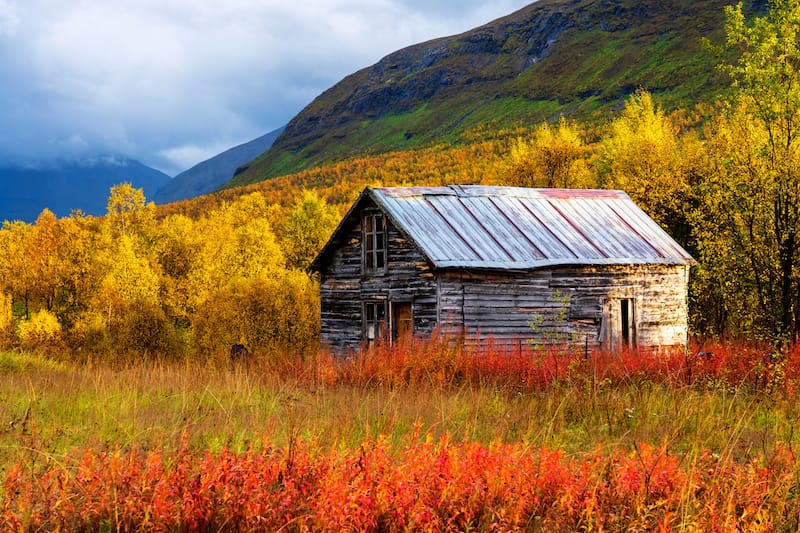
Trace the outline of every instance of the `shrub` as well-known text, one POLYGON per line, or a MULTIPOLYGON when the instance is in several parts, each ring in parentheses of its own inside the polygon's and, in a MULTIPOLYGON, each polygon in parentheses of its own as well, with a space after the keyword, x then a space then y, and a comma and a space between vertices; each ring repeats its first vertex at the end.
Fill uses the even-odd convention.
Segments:
POLYGON ((196 344, 199 349, 208 353, 224 353, 231 345, 241 343, 253 350, 275 352, 279 351, 306 354, 316 348, 319 334, 319 304, 317 286, 307 275, 298 271, 287 271, 268 277, 238 279, 225 286, 200 306, 193 320, 193 331, 196 344))
POLYGON ((105 313, 94 311, 87 311, 78 315, 74 321, 71 328, 65 332, 65 340, 72 349, 78 351, 86 349, 87 350, 98 351, 106 347, 108 340, 107 321, 105 313))
POLYGON ((19 338, 23 347, 30 349, 46 346, 51 346, 59 344, 62 338, 62 328, 55 314, 45 309, 41 309, 31 315, 29 319, 20 323, 18 329, 19 338))
POLYGON ((139 355, 143 352, 148 354, 155 355, 176 356, 179 351, 179 343, 175 329, 161 307, 148 301, 141 301, 127 307, 128 308, 109 324, 110 336, 114 347, 121 352, 132 353, 139 355))
POLYGON ((413 440, 402 449, 381 441, 365 442, 357 449, 320 453, 301 440, 288 450, 266 448, 202 453, 185 448, 173 452, 132 450, 107 452, 86 449, 35 471, 20 461, 8 470, 1 489, 14 496, 0 501, 0 528, 12 531, 70 530, 79 531, 274 531, 288 528, 293 531, 589 531, 796 531, 800 512, 795 502, 798 471, 794 451, 781 445, 772 455, 756 454, 741 464, 704 450, 685 462, 665 446, 638 445, 632 450, 615 450, 571 456, 545 448, 531 450, 521 443, 489 445, 413 440))

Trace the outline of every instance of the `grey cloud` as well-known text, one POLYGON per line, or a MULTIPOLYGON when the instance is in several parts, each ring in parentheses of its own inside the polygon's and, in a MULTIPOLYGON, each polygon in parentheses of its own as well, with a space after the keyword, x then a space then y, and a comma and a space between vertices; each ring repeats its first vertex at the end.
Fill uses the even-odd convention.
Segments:
POLYGON ((0 143, 0 160, 100 153, 121 153, 174 174, 196 162, 189 160, 254 138, 283 124, 320 93, 352 71, 370 65, 396 49, 428 39, 464 31, 522 7, 527 2, 507 0, 487 4, 476 0, 430 2, 419 0, 324 0, 292 2, 273 0, 229 0, 221 3, 192 0, 86 0, 78 3, 55 0, 0 0, 0 143))

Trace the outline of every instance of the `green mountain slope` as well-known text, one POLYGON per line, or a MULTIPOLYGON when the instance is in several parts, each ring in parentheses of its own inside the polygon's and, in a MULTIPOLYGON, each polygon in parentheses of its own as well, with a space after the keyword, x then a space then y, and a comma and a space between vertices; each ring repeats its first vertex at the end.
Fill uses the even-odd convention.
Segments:
POLYGON ((374 65, 350 75, 315 99, 288 124, 269 151, 241 169, 228 186, 243 185, 362 153, 375 153, 441 142, 455 142, 463 132, 482 124, 497 129, 530 125, 563 114, 584 118, 605 110, 618 108, 624 98, 640 86, 652 91, 666 108, 685 106, 710 97, 722 84, 701 44, 702 37, 720 39, 724 18, 723 6, 731 0, 541 0, 510 15, 460 35, 433 40, 397 51, 374 65))

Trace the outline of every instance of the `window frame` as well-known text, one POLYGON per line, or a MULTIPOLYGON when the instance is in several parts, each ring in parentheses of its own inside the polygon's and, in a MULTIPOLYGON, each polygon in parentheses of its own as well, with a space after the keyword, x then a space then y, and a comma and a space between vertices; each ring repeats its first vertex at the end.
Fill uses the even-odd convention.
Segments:
POLYGON ((367 274, 383 274, 387 272, 388 256, 388 229, 385 214, 380 211, 366 211, 362 217, 362 237, 361 241, 362 259, 362 273, 367 274))
POLYGON ((366 300, 362 302, 362 339, 369 346, 376 342, 385 341, 390 339, 389 332, 389 325, 390 321, 388 301, 384 300, 366 300))

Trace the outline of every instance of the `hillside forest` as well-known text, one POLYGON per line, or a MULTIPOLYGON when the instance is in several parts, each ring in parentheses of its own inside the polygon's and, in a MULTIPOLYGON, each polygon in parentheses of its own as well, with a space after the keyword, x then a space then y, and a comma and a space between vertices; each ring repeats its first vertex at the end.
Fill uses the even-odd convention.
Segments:
POLYGON ((798 34, 800 9, 795 2, 776 1, 769 16, 746 20, 740 7, 728 7, 724 43, 705 45, 720 58, 717 67, 730 79, 730 87, 715 103, 698 103, 684 109, 664 110, 656 95, 641 89, 630 95, 617 113, 580 123, 561 116, 529 127, 498 131, 489 124, 469 131, 456 142, 411 150, 351 157, 306 171, 159 207, 147 201, 141 190, 124 183, 111 188, 106 217, 90 217, 77 212, 61 220, 45 209, 34 223, 5 222, 0 233, 0 329, 3 344, 77 358, 114 360, 145 354, 190 359, 223 357, 230 345, 240 343, 267 357, 309 354, 317 349, 319 304, 316 279, 305 270, 363 186, 472 183, 535 187, 622 188, 699 261, 692 273, 690 301, 692 333, 700 338, 735 338, 764 341, 780 346, 794 342, 800 329, 800 57, 798 34))

